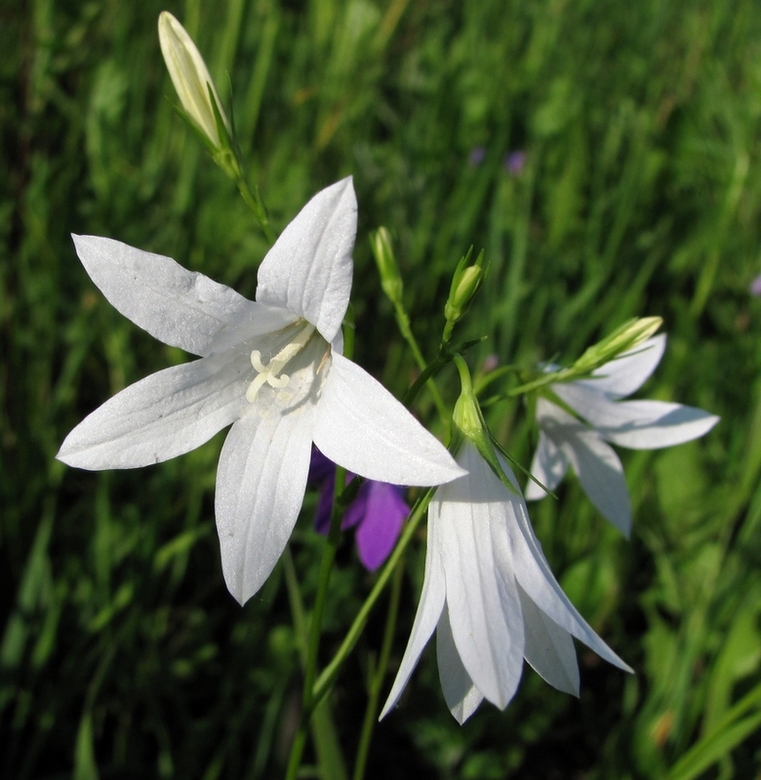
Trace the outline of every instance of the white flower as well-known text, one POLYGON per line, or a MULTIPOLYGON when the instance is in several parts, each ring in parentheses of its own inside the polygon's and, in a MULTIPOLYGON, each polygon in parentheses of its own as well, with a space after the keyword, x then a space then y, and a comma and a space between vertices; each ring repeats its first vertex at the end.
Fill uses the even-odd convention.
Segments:
MULTIPOLYGON (((555 580, 530 525, 525 502, 502 484, 472 444, 466 441, 457 460, 470 473, 438 489, 429 507, 428 540, 423 588, 411 635, 399 670, 381 716, 385 716, 398 700, 430 636, 436 628, 439 675, 445 699, 454 717, 462 724, 485 698, 503 709, 517 690, 524 658, 546 681, 560 690, 578 695, 579 675, 572 635, 578 638, 609 662, 631 671, 606 645, 576 611, 555 580)), ((513 473, 503 458, 499 458, 507 476, 516 484, 513 473)))
POLYGON ((224 577, 230 591, 242 604, 260 588, 279 558, 297 518, 305 491, 312 441, 329 459, 366 478, 398 484, 431 486, 463 474, 446 450, 376 381, 342 354, 341 324, 349 299, 353 266, 351 256, 356 229, 356 200, 350 177, 318 193, 285 230, 260 265, 255 303, 198 273, 189 272, 170 259, 100 237, 73 237, 81 260, 96 285, 121 313, 162 341, 202 357, 198 360, 166 369, 129 386, 88 416, 65 440, 57 457, 70 465, 90 469, 129 468, 160 462, 194 449, 232 422, 218 465, 215 505, 224 577))
MULTIPOLYGON (((550 490, 555 490, 571 464, 589 498, 602 515, 628 536, 631 525, 631 506, 620 460, 607 442, 634 449, 655 449, 679 444, 704 435, 718 422, 719 417, 693 407, 658 401, 620 401, 640 387, 656 368, 664 352, 666 337, 662 334, 650 339, 597 369, 589 379, 551 385, 552 392, 583 419, 578 419, 545 398, 538 398, 536 413, 541 432, 537 449, 531 467, 531 473, 550 490)), ((543 498, 547 493, 530 480, 526 490, 527 501, 543 498)))
POLYGON ((229 125, 215 86, 205 63, 194 42, 182 25, 170 12, 162 11, 159 17, 158 27, 160 47, 168 70, 176 91, 187 114, 217 150, 222 145, 209 92, 210 89, 218 110, 229 134, 229 125))

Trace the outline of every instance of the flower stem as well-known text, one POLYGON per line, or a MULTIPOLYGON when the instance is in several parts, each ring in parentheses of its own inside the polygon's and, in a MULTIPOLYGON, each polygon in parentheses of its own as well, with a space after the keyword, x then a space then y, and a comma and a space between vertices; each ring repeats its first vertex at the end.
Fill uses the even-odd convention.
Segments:
POLYGON ((406 526, 399 540, 370 593, 359 611, 334 657, 317 679, 312 694, 313 707, 328 693, 344 662, 354 647, 366 624, 372 610, 411 541, 435 492, 435 488, 431 488, 415 503, 406 526))
POLYGON ((353 780, 363 780, 373 732, 377 717, 378 701, 380 693, 385 677, 390 656, 396 627, 404 568, 401 559, 395 570, 384 632, 383 644, 377 666, 371 674, 369 689, 368 701, 353 774, 353 780))
POLYGON ((262 229, 266 238, 270 245, 274 244, 276 237, 269 220, 269 216, 256 187, 252 193, 243 175, 239 175, 236 180, 237 187, 245 202, 253 212, 262 229))
MULTIPOLYGON (((400 301, 394 301, 396 319, 400 332, 408 344, 419 369, 424 372, 429 367, 420 349, 411 328, 409 317, 400 301)), ((432 374, 427 377, 426 383, 430 392, 442 423, 446 426, 449 419, 448 410, 439 390, 432 378, 432 374)))
POLYGON ((341 524, 343 513, 343 505, 340 501, 340 494, 345 484, 346 470, 337 466, 329 533, 326 542, 321 563, 314 609, 310 627, 304 675, 304 682, 302 698, 302 708, 299 726, 292 745, 285 780, 296 780, 306 742, 311 716, 322 697, 318 700, 313 694, 315 682, 322 621, 332 567, 341 537, 341 524))

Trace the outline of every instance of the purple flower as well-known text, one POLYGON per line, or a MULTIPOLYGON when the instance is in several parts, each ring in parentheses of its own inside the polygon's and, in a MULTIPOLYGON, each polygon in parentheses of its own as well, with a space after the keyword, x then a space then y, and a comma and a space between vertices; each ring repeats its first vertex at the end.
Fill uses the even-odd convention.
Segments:
POLYGON ((474 166, 479 166, 483 162, 485 155, 485 148, 481 146, 477 146, 472 149, 469 155, 469 161, 470 165, 474 166))
POLYGON ((504 167, 511 175, 516 176, 521 173, 526 164, 527 156, 526 152, 520 150, 509 153, 504 160, 504 167))
MULTIPOLYGON (((344 530, 356 526, 356 541, 360 560, 368 571, 375 571, 386 559, 394 548, 404 522, 410 511, 404 500, 404 487, 368 479, 360 486, 357 496, 345 512, 342 524, 344 530)), ((319 533, 328 534, 335 480, 335 464, 315 447, 312 452, 309 480, 321 487, 314 527, 319 533)), ((355 475, 347 472, 347 482, 355 475)))
POLYGON ((761 296, 761 275, 758 275, 752 282, 749 288, 750 294, 756 297, 761 296))

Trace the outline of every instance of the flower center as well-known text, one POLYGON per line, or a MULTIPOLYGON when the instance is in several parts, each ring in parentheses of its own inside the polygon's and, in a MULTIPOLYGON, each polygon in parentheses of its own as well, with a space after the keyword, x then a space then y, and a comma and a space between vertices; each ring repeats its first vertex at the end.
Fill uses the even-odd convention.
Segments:
POLYGON ((254 402, 260 389, 267 383, 274 388, 284 388, 290 382, 290 376, 281 372, 292 359, 303 350, 310 340, 315 330, 313 325, 306 323, 288 343, 266 364, 262 363, 261 353, 258 349, 251 352, 250 359, 253 367, 258 374, 250 384, 246 392, 246 398, 250 403, 254 402))

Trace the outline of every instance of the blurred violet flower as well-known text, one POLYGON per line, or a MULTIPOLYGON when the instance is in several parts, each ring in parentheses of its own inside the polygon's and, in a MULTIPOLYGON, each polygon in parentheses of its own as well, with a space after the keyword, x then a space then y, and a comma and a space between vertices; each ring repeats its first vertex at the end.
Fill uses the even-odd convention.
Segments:
POLYGON ((761 296, 761 275, 758 275, 752 282, 749 288, 750 294, 756 297, 761 296))
POLYGON ((516 176, 521 173, 525 166, 527 158, 526 152, 521 150, 510 152, 504 159, 504 167, 512 176, 516 176))
MULTIPOLYGON (((366 480, 360 487, 356 498, 349 506, 343 518, 342 530, 357 526, 356 541, 360 560, 367 570, 374 571, 387 559, 393 549, 410 510, 404 499, 404 487, 374 480, 366 480)), ((320 494, 314 528, 321 534, 328 534, 335 482, 335 464, 315 447, 312 452, 309 475, 309 481, 319 486, 320 494)), ((355 475, 347 473, 347 483, 355 475)))
POLYGON ((485 148, 481 146, 477 146, 472 149, 470 153, 468 158, 469 164, 475 167, 479 166, 483 161, 485 157, 485 148))
POLYGON ((491 373, 493 371, 499 366, 499 358, 496 354, 492 353, 484 358, 481 368, 481 371, 485 374, 491 373))

